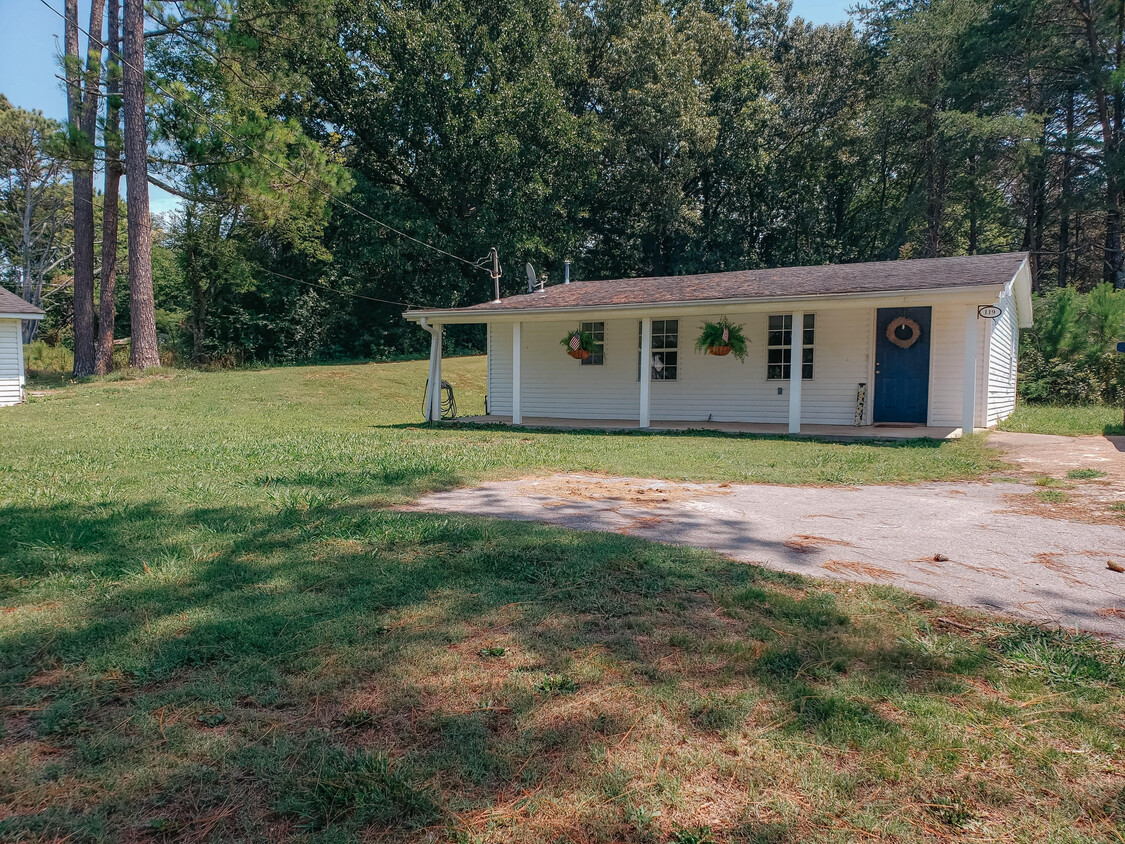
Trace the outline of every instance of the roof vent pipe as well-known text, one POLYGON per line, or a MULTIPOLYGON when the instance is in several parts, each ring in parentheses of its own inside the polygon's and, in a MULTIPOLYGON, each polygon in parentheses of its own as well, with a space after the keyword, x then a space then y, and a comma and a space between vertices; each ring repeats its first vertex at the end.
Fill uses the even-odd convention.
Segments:
POLYGON ((568 259, 564 261, 564 284, 570 284, 570 275, 571 261, 568 259))

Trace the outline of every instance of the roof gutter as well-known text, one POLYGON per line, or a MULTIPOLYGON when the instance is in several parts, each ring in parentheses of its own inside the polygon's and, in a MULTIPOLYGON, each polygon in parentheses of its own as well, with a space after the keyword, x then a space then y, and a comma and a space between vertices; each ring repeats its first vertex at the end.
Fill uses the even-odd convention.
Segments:
POLYGON ((0 319, 40 320, 41 320, 45 317, 45 313, 41 312, 39 313, 0 313, 0 319))

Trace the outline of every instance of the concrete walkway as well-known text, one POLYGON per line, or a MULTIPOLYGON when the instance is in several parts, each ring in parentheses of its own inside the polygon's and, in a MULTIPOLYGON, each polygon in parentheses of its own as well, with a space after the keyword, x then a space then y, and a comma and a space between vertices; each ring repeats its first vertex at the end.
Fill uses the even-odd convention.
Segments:
POLYGON ((426 496, 411 509, 463 513, 548 523, 572 528, 626 533, 652 540, 710 548, 736 559, 800 574, 860 582, 892 584, 938 600, 1125 640, 1125 575, 1107 569, 1108 560, 1125 565, 1125 527, 1107 524, 1084 524, 1021 512, 1017 500, 1034 488, 1012 483, 938 483, 921 485, 816 488, 757 485, 696 484, 570 474, 498 483, 426 496))

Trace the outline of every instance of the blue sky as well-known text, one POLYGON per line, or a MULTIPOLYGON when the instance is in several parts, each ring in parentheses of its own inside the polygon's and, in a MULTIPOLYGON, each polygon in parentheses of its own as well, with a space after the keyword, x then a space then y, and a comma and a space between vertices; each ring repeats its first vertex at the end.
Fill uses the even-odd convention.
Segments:
MULTIPOLYGON (((42 110, 47 116, 59 119, 65 118, 65 97, 56 76, 59 72, 58 55, 61 49, 62 19, 37 0, 0 0, 0 90, 14 105, 27 109, 42 110)), ((855 0, 794 0, 794 14, 816 23, 839 22, 847 17, 847 9, 855 0)), ((174 205, 173 198, 153 187, 152 202, 154 211, 167 211, 174 205)), ((80 0, 80 16, 88 16, 88 0, 80 0)), ((63 0, 48 0, 54 8, 62 10, 63 0)))

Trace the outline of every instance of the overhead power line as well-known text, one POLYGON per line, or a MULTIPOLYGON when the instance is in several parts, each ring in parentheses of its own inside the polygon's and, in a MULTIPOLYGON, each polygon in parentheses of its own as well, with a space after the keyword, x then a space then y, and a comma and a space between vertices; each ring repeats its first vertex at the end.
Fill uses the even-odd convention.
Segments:
POLYGON ((400 302, 373 297, 347 291, 339 290, 320 283, 294 277, 261 267, 256 268, 267 274, 280 278, 308 285, 339 294, 384 304, 396 305, 406 307, 414 307, 409 303, 400 302))
MULTIPOLYGON (((208 126, 276 168, 321 194, 328 200, 417 245, 472 267, 492 274, 493 270, 488 264, 493 254, 476 261, 469 260, 428 243, 374 217, 335 195, 240 139, 226 129, 212 122, 204 112, 178 98, 155 81, 149 80, 150 85, 174 102, 189 110, 208 126)), ((106 43, 79 25, 77 29, 102 48, 107 48, 106 43)), ((47 8, 65 21, 65 15, 57 10, 46 0, 38 0, 47 8)), ((124 64, 143 73, 143 68, 138 68, 119 54, 117 58, 124 64)))

